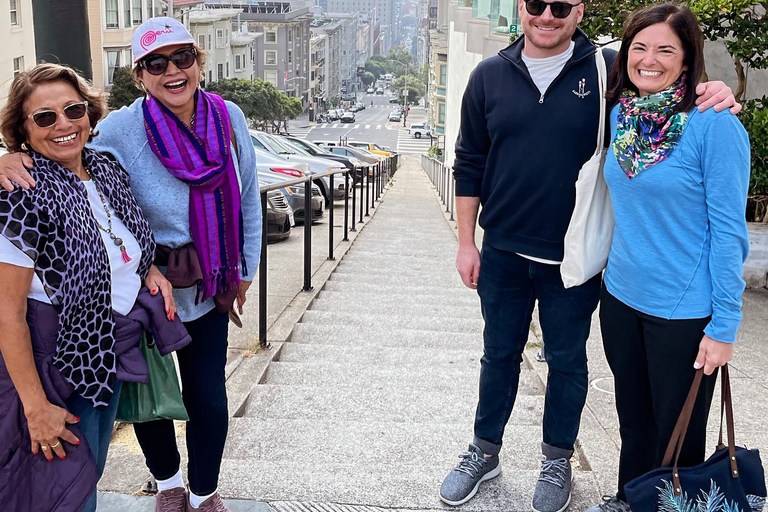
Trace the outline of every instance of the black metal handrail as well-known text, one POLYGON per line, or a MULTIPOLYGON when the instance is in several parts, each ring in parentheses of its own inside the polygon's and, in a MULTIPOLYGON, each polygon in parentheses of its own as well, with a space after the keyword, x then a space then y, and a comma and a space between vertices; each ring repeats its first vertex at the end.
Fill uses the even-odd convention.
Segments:
POLYGON ((311 249, 312 233, 311 228, 312 210, 311 206, 312 188, 309 183, 326 176, 330 177, 329 230, 329 260, 334 260, 333 251, 334 208, 333 187, 335 174, 341 174, 345 175, 345 205, 344 240, 348 240, 347 222, 346 221, 349 211, 348 195, 350 170, 346 168, 333 171, 329 171, 272 184, 260 186, 262 222, 262 241, 259 268, 259 343, 262 348, 267 348, 267 228, 266 224, 267 214, 267 192, 281 189, 287 186, 304 184, 304 247, 303 254, 304 278, 303 291, 312 291, 311 280, 311 249))
POLYGON ((433 185, 434 185, 438 194, 439 198, 446 208, 446 213, 450 213, 450 220, 453 221, 455 213, 455 180, 453 177, 452 169, 440 161, 422 154, 422 167, 433 185))

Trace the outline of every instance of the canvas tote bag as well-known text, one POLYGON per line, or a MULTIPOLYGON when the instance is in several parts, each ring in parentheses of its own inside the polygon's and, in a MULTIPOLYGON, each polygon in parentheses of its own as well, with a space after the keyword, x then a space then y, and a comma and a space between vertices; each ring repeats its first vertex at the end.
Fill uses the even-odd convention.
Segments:
POLYGON ((604 177, 603 171, 606 155, 604 143, 606 108, 604 100, 607 80, 606 66, 602 51, 598 48, 596 55, 600 100, 600 113, 596 152, 580 169, 576 185, 576 200, 574 210, 564 240, 564 258, 560 267, 561 275, 565 289, 583 284, 605 268, 613 237, 614 221, 609 193, 604 177))

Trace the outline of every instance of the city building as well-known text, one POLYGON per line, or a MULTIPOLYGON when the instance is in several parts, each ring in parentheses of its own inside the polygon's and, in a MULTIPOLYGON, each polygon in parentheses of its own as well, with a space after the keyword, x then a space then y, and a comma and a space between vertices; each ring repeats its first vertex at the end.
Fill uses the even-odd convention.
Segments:
POLYGON ((399 25, 395 13, 396 4, 394 0, 326 0, 327 6, 325 13, 360 13, 366 21, 369 19, 374 21, 374 25, 378 23, 380 27, 379 37, 381 41, 380 53, 387 53, 397 38, 399 25))
POLYGON ((329 105, 333 105, 340 101, 342 94, 341 73, 343 30, 343 21, 324 18, 319 19, 315 18, 312 22, 311 32, 313 37, 320 38, 318 43, 322 48, 322 53, 324 61, 323 70, 325 79, 324 86, 324 96, 325 100, 329 105))
POLYGON ((429 68, 426 105, 428 112, 429 125, 433 128, 433 133, 439 137, 445 135, 445 121, 447 112, 446 93, 448 86, 448 46, 447 33, 442 30, 435 29, 430 31, 429 36, 430 41, 429 68))
POLYGON ((326 58, 327 34, 313 34, 310 41, 310 98, 312 98, 312 105, 317 113, 327 110, 328 97, 326 93, 326 79, 328 62, 326 58))
POLYGON ((0 108, 5 104, 10 84, 16 74, 35 65, 36 61, 35 46, 35 38, 32 7, 31 2, 24 0, 0 0, 0 33, 5 34, 3 43, 0 47, 0 108))

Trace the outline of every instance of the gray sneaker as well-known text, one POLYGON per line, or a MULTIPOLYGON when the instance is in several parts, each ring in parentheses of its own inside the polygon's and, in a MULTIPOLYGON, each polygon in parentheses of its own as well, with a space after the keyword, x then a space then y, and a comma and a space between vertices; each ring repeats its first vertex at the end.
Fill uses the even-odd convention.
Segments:
POLYGON ((540 474, 534 493, 531 506, 534 512, 563 512, 569 504, 571 499, 571 494, 573 474, 569 460, 565 458, 558 459, 543 459, 540 474))
POLYGON ((629 504, 622 500, 618 499, 616 495, 610 496, 605 494, 602 498, 603 502, 588 509, 586 512, 631 512, 629 504))
POLYGON ((457 506, 467 502, 475 495, 481 482, 497 477, 501 472, 498 455, 493 456, 489 458, 485 458, 482 451, 475 444, 470 444, 467 452, 458 455, 461 461, 447 476, 442 484, 440 491, 440 499, 445 503, 452 506, 457 506))

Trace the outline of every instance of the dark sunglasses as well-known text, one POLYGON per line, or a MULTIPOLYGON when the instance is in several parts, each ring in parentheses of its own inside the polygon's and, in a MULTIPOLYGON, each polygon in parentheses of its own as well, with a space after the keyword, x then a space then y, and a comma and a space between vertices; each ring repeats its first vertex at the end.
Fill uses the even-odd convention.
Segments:
POLYGON ((159 55, 150 55, 141 60, 141 66, 145 68, 147 72, 153 75, 161 75, 166 72, 169 62, 173 62, 176 67, 180 69, 188 69, 195 63, 197 53, 194 48, 183 48, 173 53, 169 56, 159 55))
POLYGON ((539 0, 525 0, 526 11, 533 16, 538 16, 542 15, 548 6, 553 17, 560 19, 566 19, 571 13, 573 8, 581 4, 582 3, 572 4, 565 2, 555 2, 549 3, 539 0))
MULTIPOLYGON (((28 118, 31 118, 37 126, 44 128, 49 127, 55 124, 59 115, 57 111, 51 110, 42 110, 29 115, 28 118)), ((87 113, 88 103, 86 100, 81 102, 71 104, 63 108, 64 115, 70 120, 77 120, 82 119, 87 113)))

